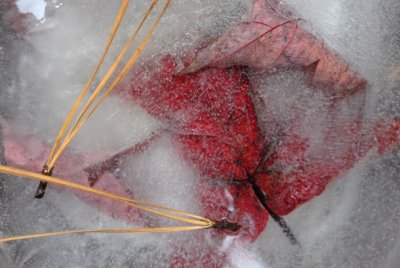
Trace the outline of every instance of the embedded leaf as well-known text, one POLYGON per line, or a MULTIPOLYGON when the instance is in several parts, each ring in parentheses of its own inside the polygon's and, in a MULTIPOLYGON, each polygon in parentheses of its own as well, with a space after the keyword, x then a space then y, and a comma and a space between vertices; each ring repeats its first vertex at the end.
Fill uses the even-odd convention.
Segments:
POLYGON ((239 23, 230 27, 213 42, 199 51, 194 59, 181 73, 191 73, 203 68, 212 67, 224 68, 232 66, 244 66, 271 72, 283 68, 311 68, 312 77, 310 82, 313 86, 323 89, 329 96, 338 97, 344 97, 365 88, 366 80, 333 51, 326 47, 324 43, 310 33, 300 24, 299 20, 289 19, 288 13, 283 12, 270 1, 263 1, 257 0, 254 4, 251 21, 239 23))

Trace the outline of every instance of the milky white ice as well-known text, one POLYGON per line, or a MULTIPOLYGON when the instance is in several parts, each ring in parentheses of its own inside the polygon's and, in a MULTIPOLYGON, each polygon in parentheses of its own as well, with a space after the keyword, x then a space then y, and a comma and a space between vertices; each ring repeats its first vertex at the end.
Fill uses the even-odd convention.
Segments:
POLYGON ((29 13, 33 14, 36 18, 39 21, 43 19, 45 15, 46 2, 43 0, 17 0, 16 3, 18 8, 21 13, 29 13))
MULTIPOLYGON (((400 156, 398 152, 380 157, 370 154, 349 172, 336 181, 321 195, 297 209, 285 218, 301 244, 301 248, 292 245, 277 224, 271 219, 263 233, 250 248, 244 249, 229 236, 217 251, 229 252, 227 267, 398 267, 400 259, 400 166, 400 156)), ((5 34, 0 37, 0 52, 15 56, 7 69, 0 68, 0 77, 10 77, 0 81, 0 114, 26 127, 30 133, 48 142, 52 142, 61 123, 99 58, 121 1, 94 0, 48 1, 18 0, 17 4, 21 12, 32 12, 41 23, 33 24, 22 40, 5 34)), ((366 94, 367 105, 363 111, 364 119, 382 112, 400 115, 400 79, 395 74, 400 65, 400 37, 398 33, 400 7, 396 1, 352 0, 348 1, 286 0, 307 27, 341 55, 366 77, 369 84, 366 94)), ((195 234, 177 234, 135 235, 112 235, 94 234, 38 239, 0 245, 0 258, 11 267, 167 267, 170 253, 190 241, 186 246, 201 251, 201 245, 197 245, 195 234)), ((128 224, 100 212, 68 192, 49 190, 41 201, 32 199, 37 184, 20 179, 5 179, 0 176, 0 236, 67 229, 128 227, 128 224)), ((195 182, 201 177, 197 171, 188 166, 170 136, 164 135, 143 152, 128 158, 122 162, 118 171, 135 198, 195 213, 201 212, 196 196, 195 182)), ((176 55, 182 47, 189 47, 205 37, 217 34, 234 21, 246 18, 251 0, 178 0, 173 2, 141 59, 168 52, 176 55)), ((112 95, 88 122, 71 145, 72 150, 86 154, 99 150, 112 154, 141 141, 161 128, 163 124, 137 106, 112 95)), ((250 74, 252 85, 262 98, 274 100, 271 106, 275 115, 289 119, 300 110, 304 112, 304 125, 316 128, 324 125, 324 98, 309 98, 302 73, 294 71, 271 75, 250 74), (295 93, 287 88, 296 88, 295 93)), ((109 66, 127 35, 137 24, 150 1, 132 1, 105 67, 109 66)), ((260 120, 269 121, 260 113, 260 120)))

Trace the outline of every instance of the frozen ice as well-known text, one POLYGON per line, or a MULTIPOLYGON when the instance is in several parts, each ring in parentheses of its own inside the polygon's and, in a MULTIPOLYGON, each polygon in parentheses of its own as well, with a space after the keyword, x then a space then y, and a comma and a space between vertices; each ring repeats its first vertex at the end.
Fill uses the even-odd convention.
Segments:
MULTIPOLYGON (((400 155, 398 150, 382 156, 371 152, 353 168, 335 181, 321 194, 284 217, 302 247, 292 246, 279 226, 271 219, 261 236, 252 245, 243 245, 235 242, 235 237, 227 236, 222 245, 214 243, 210 234, 204 245, 198 242, 198 232, 191 233, 122 235, 88 234, 19 241, 0 245, 0 267, 75 267, 168 267, 171 253, 187 254, 182 248, 188 248, 197 259, 208 258, 207 248, 212 244, 216 259, 222 254, 229 254, 220 266, 233 267, 383 267, 392 268, 400 266, 400 155)), ((298 120, 296 131, 301 135, 313 138, 312 150, 323 152, 334 147, 321 147, 319 142, 324 128, 329 123, 361 118, 366 121, 382 116, 400 115, 400 37, 398 32, 400 7, 398 1, 287 0, 281 4, 293 8, 295 16, 302 18, 302 24, 344 58, 368 80, 368 89, 341 102, 334 114, 327 108, 333 101, 309 86, 306 73, 292 70, 272 74, 248 71, 261 127, 271 136, 278 135, 279 129, 269 127, 277 121, 286 123, 298 120), (258 97, 268 104, 268 112, 263 111, 257 104, 258 97)), ((52 142, 66 114, 93 69, 106 41, 119 6, 114 0, 64 1, 36 1, 46 7, 43 22, 30 24, 27 33, 16 34, 0 13, 0 115, 17 124, 23 125, 26 131, 48 143, 52 142)), ((44 200, 32 199, 37 183, 13 177, 0 175, 0 235, 4 236, 66 229, 99 228, 127 228, 136 225, 113 217, 82 201, 71 192, 49 189, 44 200)), ((141 152, 123 159, 116 172, 135 198, 195 213, 202 213, 196 197, 197 183, 202 175, 184 160, 174 139, 169 134, 162 134, 141 152)), ((139 61, 144 62, 156 55, 170 54, 177 55, 185 48, 191 47, 219 35, 228 25, 245 18, 252 1, 177 0, 173 2, 139 61)), ((112 155, 159 132, 163 124, 135 103, 128 102, 116 96, 110 96, 88 122, 71 145, 71 151, 80 154, 98 154, 112 155)), ((129 33, 134 29, 150 1, 132 1, 105 66, 109 66, 129 33)), ((32 12, 39 21, 43 15, 30 5, 34 1, 20 0, 17 5, 22 13, 32 12)), ((154 224, 171 224, 156 217, 145 217, 154 224)), ((102 68, 99 74, 104 74, 106 69, 102 68)), ((227 199, 234 198, 227 193, 227 199)))
POLYGON ((37 1, 27 0, 18 0, 20 1, 16 1, 17 6, 20 12, 23 13, 31 13, 35 16, 37 20, 42 20, 40 19, 44 18, 46 4, 44 0, 37 1))
POLYGON ((140 200, 145 200, 165 206, 168 206, 187 211, 191 210, 195 213, 199 213, 200 209, 196 207, 197 202, 196 198, 193 194, 195 190, 194 188, 195 182, 199 179, 199 175, 191 168, 186 164, 179 151, 170 136, 166 135, 161 138, 152 145, 148 150, 136 156, 131 156, 120 166, 124 171, 124 175, 128 185, 134 195, 140 200))

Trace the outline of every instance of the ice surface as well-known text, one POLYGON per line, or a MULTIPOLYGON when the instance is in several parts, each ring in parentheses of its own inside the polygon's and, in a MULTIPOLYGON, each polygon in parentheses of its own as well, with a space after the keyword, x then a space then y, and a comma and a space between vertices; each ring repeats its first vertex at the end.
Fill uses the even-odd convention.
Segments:
MULTIPOLYGON (((362 162, 350 172, 326 190, 324 194, 301 207, 286 217, 293 230, 297 234, 302 245, 302 250, 289 249, 281 234, 273 231, 278 228, 271 222, 265 232, 265 236, 259 239, 261 252, 272 267, 383 267, 397 267, 399 253, 395 245, 398 238, 399 211, 396 205, 400 198, 399 187, 399 155, 395 153, 382 159, 373 158, 362 162), (385 262, 391 254, 392 261, 385 262)), ((337 51, 354 65, 368 80, 369 86, 366 92, 366 105, 361 114, 365 120, 384 114, 399 115, 399 78, 393 75, 393 68, 399 64, 399 39, 395 29, 400 26, 395 18, 399 11, 398 3, 377 1, 290 1, 286 2, 293 6, 301 17, 317 36, 321 36, 329 46, 337 51)), ((262 78, 260 83, 264 90, 261 96, 271 101, 276 116, 288 121, 300 113, 305 128, 302 133, 306 135, 308 129, 318 134, 318 125, 323 126, 326 113, 324 102, 330 102, 314 93, 305 97, 304 89, 306 85, 297 82, 294 87, 294 79, 301 81, 301 77, 295 78, 296 72, 289 75, 283 74, 262 78), (285 93, 289 87, 297 89, 291 94, 285 93)), ((352 114, 345 103, 339 118, 354 118, 358 115, 352 114)), ((359 104, 363 96, 356 96, 360 100, 352 103, 359 104)))
MULTIPOLYGON (((214 252, 228 253, 225 265, 237 267, 398 267, 400 259, 400 178, 400 156, 398 151, 380 157, 372 153, 329 187, 325 192, 284 217, 301 244, 301 248, 292 245, 277 224, 271 219, 262 235, 249 247, 233 242, 234 238, 227 238, 222 245, 215 246, 211 235, 204 245, 198 241, 198 234, 112 235, 81 235, 29 240, 2 245, 0 259, 5 258, 16 267, 167 267, 171 256, 185 246, 198 258, 208 258, 207 247, 212 244, 214 252)), ((284 5, 292 6, 307 28, 322 39, 368 79, 368 89, 344 101, 332 115, 327 108, 333 101, 307 85, 307 74, 294 70, 272 74, 248 72, 249 78, 254 90, 254 100, 260 98, 270 105, 267 113, 258 108, 258 116, 262 126, 270 136, 278 135, 279 129, 268 127, 277 121, 286 123, 299 119, 296 131, 302 135, 313 137, 314 150, 323 152, 327 148, 319 146, 321 131, 330 122, 360 118, 367 121, 378 116, 400 114, 400 60, 399 19, 400 7, 398 1, 287 0, 284 5)), ((47 1, 44 23, 32 25, 27 35, 16 35, 2 18, 0 28, 0 115, 13 122, 23 124, 29 133, 51 143, 69 108, 86 81, 102 50, 118 8, 116 1, 77 1, 47 1)), ((66 229, 124 227, 132 225, 99 211, 67 191, 48 190, 44 200, 32 199, 37 184, 17 178, 1 176, 0 183, 0 232, 3 236, 66 229)), ((196 213, 201 213, 196 196, 196 182, 202 177, 180 156, 176 141, 169 135, 160 135, 146 150, 122 160, 117 172, 136 198, 196 213)), ((203 40, 216 35, 233 22, 245 17, 251 1, 175 0, 143 55, 142 60, 167 53, 178 55, 182 48, 193 47, 203 40)), ((162 128, 163 124, 136 105, 111 96, 82 130, 71 146, 74 152, 85 154, 101 152, 110 155, 139 142, 162 128)), ((111 55, 115 56, 125 37, 137 24, 149 1, 132 1, 111 55)), ((166 223, 151 217, 153 223, 166 223)))
POLYGON ((145 200, 162 205, 172 207, 186 211, 193 211, 195 214, 201 212, 197 206, 196 198, 193 193, 195 192, 194 186, 196 181, 199 180, 199 175, 186 164, 179 151, 170 136, 166 135, 158 140, 147 150, 140 155, 128 157, 121 167, 124 172, 125 179, 131 190, 134 196, 141 200, 145 200))
POLYGON ((46 4, 44 0, 39 1, 25 0, 20 0, 16 2, 16 3, 21 13, 31 13, 35 16, 37 20, 39 20, 43 19, 45 14, 45 10, 46 4))

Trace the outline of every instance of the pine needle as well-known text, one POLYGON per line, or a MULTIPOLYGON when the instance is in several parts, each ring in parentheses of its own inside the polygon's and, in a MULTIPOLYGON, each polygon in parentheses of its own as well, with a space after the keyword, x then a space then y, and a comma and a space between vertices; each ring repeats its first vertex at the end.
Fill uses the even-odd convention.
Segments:
MULTIPOLYGON (((72 128, 66 136, 63 142, 60 146, 58 150, 54 155, 52 159, 47 165, 50 170, 52 169, 62 153, 73 139, 84 124, 93 113, 105 99, 116 87, 122 80, 130 70, 137 60, 143 50, 149 41, 160 21, 163 15, 166 11, 170 3, 170 0, 167 0, 165 3, 161 12, 152 26, 150 30, 144 38, 127 63, 122 70, 117 76, 113 83, 109 86, 101 97, 90 111, 87 111, 104 86, 106 82, 102 81, 91 97, 76 121, 72 128)), ((108 81, 111 75, 115 71, 114 66, 116 68, 123 56, 126 52, 130 44, 136 35, 151 12, 153 8, 157 1, 155 0, 147 12, 141 23, 135 32, 128 41, 118 58, 111 69, 110 68, 111 73, 104 78, 108 81)))
POLYGON ((109 87, 103 93, 100 98, 98 98, 101 92, 118 67, 133 41, 159 0, 153 0, 150 6, 139 25, 130 37, 120 52, 116 59, 92 94, 80 113, 71 128, 72 119, 73 119, 87 92, 106 57, 126 10, 129 0, 123 0, 122 4, 103 53, 99 61, 92 74, 73 105, 60 130, 56 138, 44 168, 46 175, 21 169, 0 165, 0 173, 24 177, 25 178, 61 186, 97 195, 159 216, 193 225, 191 226, 157 227, 151 228, 113 229, 104 229, 70 230, 17 236, 0 238, 0 242, 6 242, 19 240, 63 235, 70 234, 93 233, 149 233, 189 231, 210 228, 216 226, 216 222, 204 217, 182 211, 124 197, 76 183, 50 176, 51 171, 62 153, 84 124, 99 106, 106 98, 117 86, 131 69, 153 34, 163 15, 166 11, 171 1, 167 0, 166 1, 159 15, 149 31, 141 42, 125 65, 109 87), (65 134, 69 127, 70 127, 69 133, 65 134))
POLYGON ((89 88, 100 68, 106 57, 111 46, 113 40, 117 32, 121 22, 124 15, 129 1, 127 0, 123 0, 123 3, 122 3, 116 19, 113 26, 111 33, 104 50, 102 55, 98 63, 82 91, 73 105, 60 130, 57 136, 48 158, 47 162, 49 163, 53 157, 65 132, 77 110, 79 106, 87 92, 89 88))
POLYGON ((122 234, 135 233, 156 233, 177 232, 199 230, 209 228, 205 226, 176 226, 174 227, 166 227, 144 228, 118 229, 98 229, 76 230, 69 230, 63 231, 42 233, 36 234, 23 235, 8 237, 0 238, 0 242, 8 242, 29 239, 47 237, 58 236, 72 234, 95 233, 111 233, 115 234, 118 233, 122 234))
POLYGON ((214 222, 206 218, 179 210, 169 208, 153 204, 124 197, 76 183, 46 175, 21 169, 0 165, 0 173, 2 173, 17 176, 21 176, 28 179, 39 181, 43 181, 48 183, 86 192, 107 198, 126 205, 154 214, 167 218, 195 225, 211 227, 214 223, 214 222))

